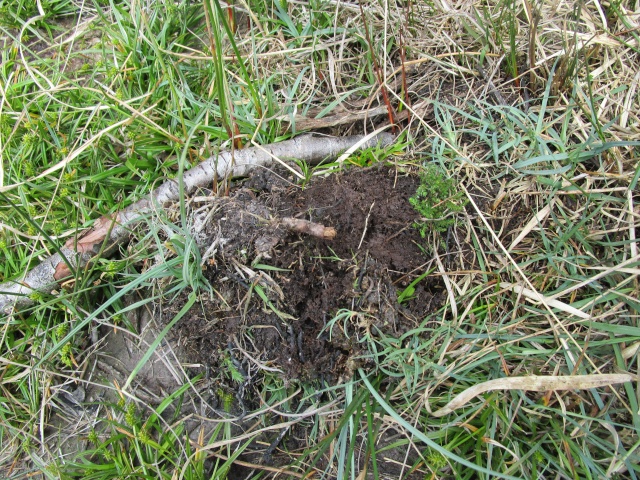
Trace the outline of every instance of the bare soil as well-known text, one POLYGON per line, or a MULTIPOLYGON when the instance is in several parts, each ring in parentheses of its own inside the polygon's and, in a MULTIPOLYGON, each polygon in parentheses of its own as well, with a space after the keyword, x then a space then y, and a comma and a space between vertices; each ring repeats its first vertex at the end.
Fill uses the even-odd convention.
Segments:
MULTIPOLYGON (((194 226, 205 257, 205 275, 216 291, 201 294, 197 303, 172 329, 172 343, 176 344, 193 374, 204 373, 208 394, 203 397, 213 409, 208 415, 233 415, 239 420, 235 428, 243 429, 241 420, 247 413, 260 407, 261 369, 279 375, 285 383, 298 382, 316 384, 319 390, 350 379, 356 368, 370 369, 376 365, 368 357, 366 337, 399 336, 418 325, 430 313, 440 308, 445 300, 444 285, 438 277, 427 278, 416 285, 414 294, 400 304, 398 297, 414 279, 425 271, 429 259, 423 247, 424 241, 412 225, 418 218, 408 198, 415 193, 419 178, 412 173, 388 167, 374 167, 366 169, 354 169, 312 181, 304 188, 297 187, 281 170, 278 174, 267 170, 254 175, 225 199, 215 198, 213 209, 199 214, 205 221, 194 226), (335 228, 338 234, 332 241, 287 231, 278 220, 284 217, 301 218, 335 228), (341 320, 331 322, 342 313, 341 320)), ((282 451, 302 451, 307 445, 307 427, 303 422, 278 439, 277 432, 263 439, 263 447, 253 448, 242 457, 246 462, 285 466, 292 459, 282 451)), ((163 323, 170 322, 183 307, 190 292, 185 291, 161 307, 163 323)), ((404 456, 403 450, 391 448, 380 461, 379 470, 393 478, 401 473, 393 455, 404 456)), ((290 405, 294 412, 297 398, 290 405)))
MULTIPOLYGON (((439 277, 428 277, 416 285, 414 295, 400 303, 397 299, 409 284, 427 269, 429 259, 423 248, 424 242, 412 225, 418 218, 409 201, 420 179, 413 173, 390 167, 356 168, 312 181, 303 189, 283 172, 262 171, 234 187, 229 197, 221 198, 202 190, 188 201, 195 236, 203 256, 203 273, 214 289, 210 292, 202 290, 195 305, 177 322, 132 383, 131 392, 150 406, 158 404, 166 395, 183 385, 185 372, 191 378, 203 374, 183 402, 179 413, 193 442, 204 429, 206 439, 216 424, 208 419, 231 419, 230 428, 239 435, 252 429, 251 413, 264 405, 264 375, 276 375, 285 384, 315 386, 320 400, 331 400, 321 391, 350 379, 356 368, 373 369, 376 363, 368 358, 367 339, 402 336, 445 302, 444 286, 439 277), (300 218, 336 228, 337 236, 331 241, 288 231, 279 220, 286 217, 300 218)), ((123 385, 160 331, 182 310, 190 292, 187 288, 176 297, 166 298, 129 319, 137 334, 101 327, 92 378, 80 389, 72 382, 55 392, 56 408, 46 431, 51 451, 82 452, 88 448, 85 432, 89 427, 101 431, 101 402, 117 403, 119 395, 113 385, 123 385)), ((277 428, 261 435, 239 459, 247 465, 259 464, 287 468, 292 459, 290 452, 302 452, 308 445, 308 435, 315 422, 308 418, 283 431, 277 428)), ((419 458, 406 458, 406 446, 389 446, 377 461, 381 478, 422 478, 417 471, 408 475, 401 465, 419 463, 419 458)), ((252 469, 237 463, 228 478, 242 478, 252 469)), ((294 413, 307 407, 295 396, 284 409, 294 413)), ((393 432, 387 430, 378 440, 379 445, 393 444, 393 432)), ((264 419, 264 424, 276 426, 286 420, 275 415, 264 419)), ((371 460, 361 456, 356 467, 361 472, 371 460)), ((172 407, 164 412, 170 416, 178 413, 172 407)))
MULTIPOLYGON (((385 167, 353 170, 312 182, 307 188, 299 189, 277 175, 266 172, 255 176, 226 201, 205 226, 204 249, 215 243, 221 247, 207 263, 206 276, 217 291, 212 295, 201 295, 200 301, 176 326, 175 331, 188 363, 200 365, 208 371, 219 371, 223 361, 231 355, 237 367, 244 366, 248 356, 237 353, 238 346, 260 362, 282 371, 286 379, 309 381, 318 379, 331 384, 348 377, 356 366, 365 366, 367 362, 362 340, 365 335, 399 336, 414 327, 443 303, 443 285, 439 279, 427 279, 417 285, 413 297, 401 304, 397 298, 413 279, 423 273, 427 259, 422 247, 423 241, 412 226, 417 217, 408 199, 416 190, 418 178, 410 174, 385 167), (326 240, 285 231, 279 224, 277 218, 298 217, 335 228, 338 232, 335 240, 326 240), (344 313, 347 321, 330 322, 340 313, 344 313), (257 293, 258 288, 268 298, 269 304, 257 293), (269 270, 261 269, 260 265, 269 265, 269 270)), ((169 321, 184 305, 189 292, 185 292, 164 309, 165 320, 169 321)))

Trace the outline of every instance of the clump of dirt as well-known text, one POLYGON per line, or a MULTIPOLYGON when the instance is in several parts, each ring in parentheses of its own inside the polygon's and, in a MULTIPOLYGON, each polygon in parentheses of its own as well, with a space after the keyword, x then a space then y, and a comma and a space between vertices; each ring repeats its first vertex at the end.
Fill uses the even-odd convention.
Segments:
MULTIPOLYGON (((354 169, 314 181, 303 190, 268 170, 254 176, 230 197, 219 201, 214 211, 206 215, 206 223, 199 228, 206 269, 205 274, 215 289, 214 294, 201 294, 199 303, 179 321, 175 330, 188 362, 206 366, 208 371, 235 370, 243 376, 259 367, 278 372, 287 379, 319 380, 334 383, 348 377, 356 366, 366 366, 364 337, 382 335, 398 336, 414 327, 428 314, 441 306, 444 299, 442 282, 438 279, 427 278, 416 285, 412 296, 400 303, 399 296, 414 279, 425 271, 428 259, 421 246, 424 242, 412 226, 418 216, 408 200, 415 192, 419 179, 413 174, 386 167, 354 169), (288 231, 279 220, 285 217, 301 219, 336 228, 337 234, 332 241, 288 231)), ((164 321, 168 321, 183 307, 187 292, 164 309, 164 321)))

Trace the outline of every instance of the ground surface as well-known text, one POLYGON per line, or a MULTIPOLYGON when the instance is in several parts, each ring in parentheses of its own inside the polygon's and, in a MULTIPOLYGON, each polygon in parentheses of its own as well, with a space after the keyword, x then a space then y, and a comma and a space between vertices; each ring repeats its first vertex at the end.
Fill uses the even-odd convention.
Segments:
POLYGON ((232 8, 215 0, 166 2, 53 0, 38 2, 0 0, 0 282, 23 282, 25 272, 106 215, 134 203, 166 180, 221 151, 276 143, 307 131, 338 136, 396 128, 398 142, 383 152, 354 153, 347 161, 359 165, 387 162, 388 167, 321 176, 331 164, 297 172, 318 177, 303 187, 283 169, 236 181, 226 196, 224 180, 186 200, 186 211, 154 212, 115 256, 100 258, 53 290, 33 293, 34 306, 0 316, 0 477, 7 478, 372 478, 638 478, 640 421, 637 382, 612 380, 607 372, 637 373, 640 350, 639 157, 639 2, 241 2, 232 8), (411 226, 416 216, 407 201, 418 181, 411 173, 437 165, 467 202, 456 227, 421 238, 411 226), (322 240, 284 229, 283 217, 311 220, 338 230, 335 240, 322 240), (567 390, 507 390, 508 380, 563 377, 567 390), (488 383, 506 387, 484 392, 442 417, 436 414, 457 395, 488 383), (599 388, 584 388, 578 381, 585 375, 599 375, 599 388), (205 276, 213 287, 192 290, 205 276))
MULTIPOLYGON (((361 338, 365 330, 374 336, 378 330, 396 337, 415 327, 427 314, 441 306, 443 287, 436 278, 417 284, 412 298, 400 304, 397 297, 422 270, 427 261, 420 236, 411 224, 418 218, 408 199, 415 192, 418 178, 389 168, 375 168, 366 170, 354 170, 317 180, 302 190, 285 184, 274 175, 257 177, 227 200, 207 224, 205 244, 224 243, 206 271, 217 294, 202 299, 177 325, 177 331, 190 363, 198 363, 216 369, 235 341, 247 335, 251 343, 242 345, 260 360, 280 369, 287 378, 307 380, 322 379, 333 383, 346 375, 355 362, 363 362, 361 338), (299 217, 336 228, 337 237, 331 241, 282 230, 276 219, 284 217, 299 217), (259 270, 251 265, 263 244, 269 245, 268 259, 258 260, 279 270, 259 270), (268 294, 271 304, 284 315, 277 315, 252 289, 252 285, 261 286, 268 294), (353 317, 331 326, 327 323, 341 310, 352 312, 353 317)), ((174 301, 164 312, 169 320, 183 307, 186 291, 182 300, 174 301)))
MULTIPOLYGON (((251 428, 245 418, 261 406, 260 387, 263 372, 278 375, 284 383, 314 385, 320 392, 350 379, 356 367, 368 369, 376 364, 368 357, 366 336, 398 337, 419 325, 421 319, 441 307, 445 299, 444 288, 437 276, 415 284, 414 292, 400 303, 397 299, 428 263, 423 240, 412 225, 418 217, 409 202, 419 180, 415 174, 387 166, 351 170, 312 180, 304 189, 294 185, 279 173, 266 170, 241 184, 228 198, 209 198, 204 223, 198 223, 204 209, 192 217, 200 230, 200 249, 205 255, 205 273, 215 292, 200 294, 198 302, 172 327, 168 342, 162 342, 131 384, 135 395, 150 406, 157 406, 165 395, 181 386, 181 365, 186 365, 191 379, 201 372, 203 380, 188 394, 178 418, 183 418, 194 442, 201 428, 211 435, 213 420, 235 417, 233 429, 238 436, 251 428), (338 234, 332 241, 285 230, 278 219, 295 216, 336 228, 338 234), (344 312, 339 322, 328 323, 344 312), (262 289, 264 298, 257 294, 255 288, 262 289)), ((86 434, 91 429, 100 429, 101 403, 117 404, 119 396, 109 385, 123 385, 160 331, 185 306, 190 289, 156 304, 154 312, 139 309, 127 317, 138 335, 102 328, 95 349, 95 368, 84 386, 77 389, 73 382, 55 391, 56 409, 47 433, 51 450, 69 453, 87 451, 86 434)), ((269 466, 290 464, 292 458, 283 452, 305 447, 311 425, 303 423, 276 434, 259 435, 234 468, 234 475, 251 471, 241 461, 269 466)), ((384 453, 378 461, 378 472, 392 479, 406 460, 402 451, 392 446, 397 434, 393 429, 381 433, 378 442, 384 453)), ((173 408, 164 413, 168 420, 176 412, 173 408)), ((358 456, 359 470, 368 460, 358 456)), ((270 422, 277 424, 277 415, 270 422)))
MULTIPOLYGON (((173 340, 183 352, 183 362, 193 365, 191 374, 204 373, 211 397, 207 397, 217 415, 224 414, 224 397, 234 399, 226 405, 227 413, 242 416, 260 406, 261 367, 279 376, 286 383, 304 382, 322 391, 350 379, 356 367, 370 368, 375 364, 367 354, 366 336, 384 335, 398 337, 415 327, 431 312, 441 307, 444 299, 443 286, 437 277, 416 284, 414 293, 400 304, 397 297, 422 272, 428 260, 421 238, 412 224, 418 217, 409 202, 419 180, 414 174, 388 167, 367 169, 354 169, 313 180, 303 190, 277 174, 266 171, 254 176, 227 199, 216 199, 215 215, 209 215, 202 231, 202 251, 211 251, 211 245, 219 245, 214 257, 205 259, 207 276, 216 292, 211 295, 205 294, 174 327, 173 340), (277 220, 284 217, 303 218, 338 230, 335 239, 327 240, 285 230, 277 220), (233 368, 244 378, 240 381, 228 372, 233 368), (264 299, 256 293, 256 287, 264 290, 264 299), (330 325, 330 319, 342 318, 330 325)), ((287 452, 305 446, 310 426, 301 425, 280 439, 287 452)), ((398 470, 395 457, 402 454, 390 447, 379 465, 380 473, 393 476, 398 470)), ((167 323, 184 307, 189 291, 162 307, 163 317, 167 323)), ((264 447, 242 457, 261 463, 265 461, 264 447)), ((269 449, 269 463, 287 464, 292 460, 281 457, 269 449)), ((394 432, 387 432, 380 436, 380 446, 392 443, 394 432)))

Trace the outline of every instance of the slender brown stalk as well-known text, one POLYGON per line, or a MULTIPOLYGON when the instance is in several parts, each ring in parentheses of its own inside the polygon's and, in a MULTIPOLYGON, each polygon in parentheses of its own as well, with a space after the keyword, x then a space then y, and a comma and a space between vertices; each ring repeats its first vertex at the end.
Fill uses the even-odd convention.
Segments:
POLYGON ((381 89, 381 92, 383 96, 383 100, 387 108, 389 121, 392 126, 392 133, 396 134, 396 127, 395 114, 390 102, 387 89, 384 83, 384 78, 376 57, 371 41, 367 22, 361 2, 359 0, 358 4, 362 16, 365 33, 365 38, 369 47, 374 69, 374 73, 381 89))
POLYGON ((529 83, 529 90, 534 94, 536 83, 536 79, 535 72, 536 68, 535 61, 535 49, 537 29, 540 19, 540 7, 537 8, 533 7, 529 1, 524 1, 525 5, 527 9, 530 20, 529 40, 528 51, 529 73, 530 78, 529 83))

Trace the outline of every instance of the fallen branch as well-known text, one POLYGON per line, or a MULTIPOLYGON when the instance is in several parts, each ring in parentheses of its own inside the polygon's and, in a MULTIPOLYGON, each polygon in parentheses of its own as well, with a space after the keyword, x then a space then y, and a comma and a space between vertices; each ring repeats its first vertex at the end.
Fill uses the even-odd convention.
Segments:
POLYGON ((467 403, 477 396, 492 390, 518 390, 544 392, 548 391, 589 389, 638 380, 635 375, 626 374, 619 374, 574 375, 570 376, 530 376, 501 378, 488 381, 466 389, 441 409, 433 413, 433 417, 442 417, 453 412, 467 403))
MULTIPOLYGON (((0 284, 0 312, 9 313, 15 308, 22 308, 33 304, 32 294, 36 292, 49 293, 94 258, 112 253, 116 246, 127 239, 133 226, 145 216, 152 214, 158 205, 162 206, 178 200, 180 189, 178 180, 168 180, 145 198, 114 214, 104 216, 96 220, 93 227, 68 240, 57 252, 26 273, 22 281, 11 281, 0 284)), ((357 145, 364 149, 378 144, 385 146, 393 142, 393 135, 382 133, 369 138, 362 136, 338 137, 327 137, 312 135, 304 135, 288 141, 231 152, 223 151, 184 173, 183 180, 185 194, 189 194, 198 188, 210 186, 215 179, 247 175, 258 166, 268 166, 276 159, 283 160, 296 159, 311 163, 318 163, 326 159, 334 159, 342 152, 357 145)))

